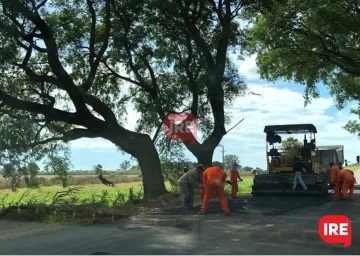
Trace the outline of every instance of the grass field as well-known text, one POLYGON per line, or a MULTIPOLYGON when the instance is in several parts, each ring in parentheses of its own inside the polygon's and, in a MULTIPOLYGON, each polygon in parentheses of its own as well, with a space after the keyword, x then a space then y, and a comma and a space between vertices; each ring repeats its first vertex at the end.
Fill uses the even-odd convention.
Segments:
MULTIPOLYGON (((105 186, 102 184, 90 184, 81 186, 81 189, 72 196, 66 196, 63 200, 67 200, 80 203, 93 203, 105 200, 110 205, 112 205, 114 201, 120 199, 126 201, 129 199, 129 192, 132 188, 135 197, 143 197, 142 188, 142 182, 128 182, 126 183, 122 183, 116 184, 114 188, 105 186)), ((38 189, 33 190, 22 199, 21 203, 43 203, 50 204, 52 201, 56 193, 60 191, 66 191, 67 189, 60 186, 44 186, 38 189)), ((6 189, 0 190, 0 207, 8 205, 19 200, 26 190, 26 188, 22 188, 15 192, 10 191, 12 190, 6 189)), ((251 193, 252 178, 246 177, 243 182, 239 182, 239 194, 247 194, 251 193)), ((230 194, 231 189, 231 185, 225 185, 226 194, 230 194)), ((168 190, 171 191, 171 187, 168 181, 165 184, 168 190)))
MULTIPOLYGON (((117 197, 118 199, 121 194, 122 200, 126 201, 128 198, 130 189, 133 189, 133 193, 137 196, 138 194, 142 196, 141 190, 142 186, 141 182, 130 182, 117 184, 116 183, 115 187, 108 187, 101 184, 92 184, 80 186, 80 190, 76 192, 73 196, 68 196, 63 199, 71 201, 71 200, 75 201, 79 203, 93 203, 97 202, 101 200, 107 200, 111 204, 117 197)), ((25 196, 21 202, 26 203, 43 203, 47 204, 51 203, 54 197, 57 192, 66 191, 68 188, 64 188, 60 186, 45 186, 38 189, 35 189, 25 196)), ((8 189, 4 190, 0 190, 0 204, 7 204, 18 201, 27 189, 25 188, 20 188, 17 192, 13 192, 8 189)), ((73 188, 75 186, 70 186, 69 188, 73 188)))
POLYGON ((356 171, 360 169, 360 165, 350 165, 352 166, 348 166, 344 168, 351 170, 352 171, 356 171))

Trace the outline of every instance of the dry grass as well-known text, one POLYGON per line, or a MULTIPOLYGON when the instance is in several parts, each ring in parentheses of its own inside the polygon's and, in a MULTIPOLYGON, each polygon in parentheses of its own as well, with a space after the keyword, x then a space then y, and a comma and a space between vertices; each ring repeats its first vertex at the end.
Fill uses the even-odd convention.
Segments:
MULTIPOLYGON (((69 175, 69 186, 82 185, 91 185, 102 184, 97 175, 69 175)), ((123 183, 140 182, 142 178, 138 175, 104 175, 105 178, 115 183, 123 183)), ((38 178, 41 186, 59 186, 62 184, 60 180, 58 180, 56 175, 39 175, 38 178)), ((10 184, 9 180, 0 177, 0 189, 10 189, 10 184)), ((23 180, 20 183, 19 188, 24 188, 27 186, 23 180)))

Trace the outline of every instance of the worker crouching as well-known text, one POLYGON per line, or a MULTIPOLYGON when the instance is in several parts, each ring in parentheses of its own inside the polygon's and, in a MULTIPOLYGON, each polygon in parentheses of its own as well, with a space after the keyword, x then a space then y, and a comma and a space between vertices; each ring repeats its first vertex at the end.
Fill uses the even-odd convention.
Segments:
POLYGON ((219 167, 215 167, 211 166, 206 169, 203 173, 203 185, 205 190, 204 192, 204 196, 201 208, 199 215, 203 215, 207 213, 208 208, 212 195, 215 193, 219 199, 221 208, 226 215, 229 215, 230 210, 229 209, 224 189, 224 186, 227 175, 225 171, 219 167))
POLYGON ((194 200, 195 194, 195 188, 198 188, 201 184, 202 186, 202 173, 204 169, 203 165, 199 165, 198 167, 186 172, 186 173, 182 175, 182 177, 178 180, 180 189, 183 194, 183 207, 187 209, 192 209, 193 207, 194 200))
POLYGON ((354 173, 350 170, 346 169, 341 169, 339 173, 339 180, 342 181, 343 184, 342 189, 343 198, 346 200, 352 200, 353 193, 355 181, 354 173))

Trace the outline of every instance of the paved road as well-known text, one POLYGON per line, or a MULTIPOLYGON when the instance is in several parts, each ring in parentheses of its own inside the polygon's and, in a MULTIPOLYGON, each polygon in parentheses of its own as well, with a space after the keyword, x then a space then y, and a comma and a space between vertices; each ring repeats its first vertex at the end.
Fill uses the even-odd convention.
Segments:
POLYGON ((320 218, 326 214, 345 214, 352 220, 353 228, 353 238, 360 236, 360 194, 355 194, 356 200, 352 202, 335 202, 328 199, 292 197, 279 198, 265 197, 244 197, 230 202, 230 207, 234 213, 230 218, 222 215, 217 203, 212 204, 209 210, 210 214, 206 216, 197 216, 192 212, 181 212, 177 209, 168 209, 157 214, 137 216, 127 220, 116 221, 111 223, 62 228, 40 224, 11 222, 0 221, 0 254, 90 254, 98 252, 106 252, 114 254, 240 254, 360 254, 360 243, 355 238, 350 248, 345 248, 340 245, 329 245, 321 241, 317 233, 317 225, 320 218), (17 237, 6 237, 6 234, 11 234, 13 229, 27 230, 31 229, 35 232, 31 235, 27 234, 17 237))

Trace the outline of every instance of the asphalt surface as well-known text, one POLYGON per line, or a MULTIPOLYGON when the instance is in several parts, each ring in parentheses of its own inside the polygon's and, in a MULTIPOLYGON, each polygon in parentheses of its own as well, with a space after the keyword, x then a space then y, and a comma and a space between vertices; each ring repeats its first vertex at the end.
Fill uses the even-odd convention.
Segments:
POLYGON ((203 216, 196 216, 197 209, 190 211, 181 210, 177 208, 167 209, 157 214, 146 214, 127 219, 104 224, 95 224, 83 226, 61 227, 36 223, 28 223, 0 221, 0 254, 63 254, 148 254, 253 254, 360 254, 360 243, 355 238, 360 236, 360 194, 356 193, 354 202, 335 202, 331 198, 283 197, 256 197, 248 196, 228 202, 233 215, 224 217, 217 202, 212 203, 209 209, 209 215, 203 216), (341 245, 333 245, 324 243, 319 237, 317 230, 319 218, 327 214, 345 214, 351 219, 353 228, 353 242, 351 248, 345 248, 341 245))

